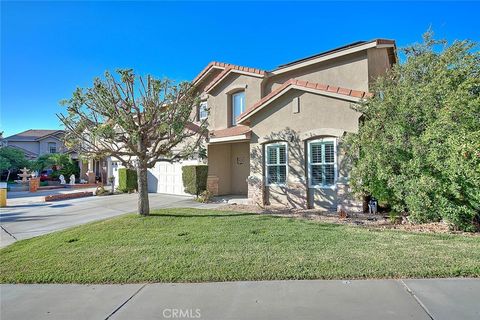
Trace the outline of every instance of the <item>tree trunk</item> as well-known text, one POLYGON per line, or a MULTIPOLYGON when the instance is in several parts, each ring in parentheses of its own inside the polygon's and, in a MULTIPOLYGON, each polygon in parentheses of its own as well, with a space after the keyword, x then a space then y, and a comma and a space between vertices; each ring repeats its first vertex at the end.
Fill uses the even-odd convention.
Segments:
POLYGON ((147 175, 148 171, 146 166, 139 165, 137 168, 138 195, 138 210, 139 214, 145 216, 149 215, 149 205, 148 192, 147 175))

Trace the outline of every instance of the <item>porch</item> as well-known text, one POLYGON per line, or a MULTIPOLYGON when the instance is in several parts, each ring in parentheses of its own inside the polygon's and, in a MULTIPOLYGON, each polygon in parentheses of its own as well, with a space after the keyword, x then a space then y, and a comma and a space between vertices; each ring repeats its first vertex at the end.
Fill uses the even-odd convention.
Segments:
POLYGON ((243 197, 247 197, 248 191, 247 179, 250 173, 250 145, 249 141, 219 143, 210 143, 207 150, 209 169, 207 183, 207 189, 216 196, 233 195, 243 197))

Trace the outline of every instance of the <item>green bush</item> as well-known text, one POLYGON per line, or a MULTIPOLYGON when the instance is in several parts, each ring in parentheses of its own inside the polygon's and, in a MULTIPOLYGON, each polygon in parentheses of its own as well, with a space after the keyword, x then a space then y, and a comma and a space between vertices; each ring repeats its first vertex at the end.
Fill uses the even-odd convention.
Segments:
POLYGON ((131 192, 137 190, 138 190, 137 177, 137 173, 135 170, 131 169, 124 168, 120 168, 118 171, 119 175, 119 185, 118 189, 122 192, 131 192))
MULTIPOLYGON (((50 178, 53 180, 58 180, 60 175, 61 175, 60 171, 56 170, 57 171, 53 171, 50 175, 50 178)), ((69 180, 69 177, 64 175, 65 179, 68 180, 69 180)))
POLYGON ((202 192, 206 190, 208 171, 208 165, 191 165, 182 167, 182 178, 185 189, 185 192, 198 196, 202 192))
POLYGON ((70 177, 73 173, 77 179, 80 175, 80 169, 77 163, 71 159, 71 157, 67 154, 63 154, 57 153, 55 154, 45 154, 41 156, 37 159, 32 162, 31 167, 33 170, 41 172, 43 170, 50 168, 54 168, 55 170, 51 176, 56 181, 60 175, 63 175, 68 182, 70 177))

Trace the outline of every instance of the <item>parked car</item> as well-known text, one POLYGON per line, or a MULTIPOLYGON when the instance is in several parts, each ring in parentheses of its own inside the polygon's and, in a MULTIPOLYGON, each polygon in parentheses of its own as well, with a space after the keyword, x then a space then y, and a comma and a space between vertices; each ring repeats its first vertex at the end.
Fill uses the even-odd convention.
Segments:
POLYGON ((55 171, 52 169, 48 169, 40 172, 40 180, 41 182, 46 181, 50 181, 55 180, 53 176, 52 178, 52 173, 55 171))

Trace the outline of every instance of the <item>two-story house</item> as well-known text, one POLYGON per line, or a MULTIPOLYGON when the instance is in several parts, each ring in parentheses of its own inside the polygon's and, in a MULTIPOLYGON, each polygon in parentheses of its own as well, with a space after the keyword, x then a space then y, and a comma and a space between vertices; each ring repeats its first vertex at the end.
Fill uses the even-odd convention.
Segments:
POLYGON ((361 41, 282 65, 270 71, 215 62, 211 63, 192 81, 200 92, 202 101, 198 109, 198 119, 208 118, 209 134, 207 149, 209 170, 208 189, 216 195, 246 195, 252 203, 290 206, 297 208, 318 208, 335 211, 339 205, 351 208, 358 203, 351 198, 348 184, 349 170, 344 158, 342 139, 347 132, 357 133, 361 114, 352 109, 352 105, 370 96, 369 89, 376 78, 386 72, 396 61, 395 41, 376 39, 371 41, 361 41))
POLYGON ((64 134, 64 130, 50 130, 30 129, 8 137, 4 138, 3 141, 4 146, 12 147, 18 149, 24 153, 27 159, 35 159, 44 154, 63 153, 67 151, 62 140, 64 134))

